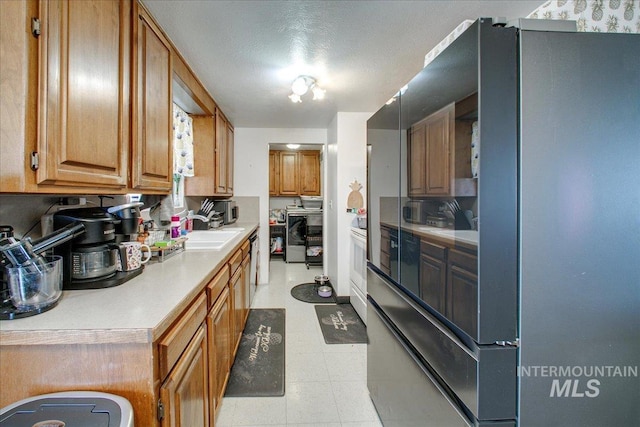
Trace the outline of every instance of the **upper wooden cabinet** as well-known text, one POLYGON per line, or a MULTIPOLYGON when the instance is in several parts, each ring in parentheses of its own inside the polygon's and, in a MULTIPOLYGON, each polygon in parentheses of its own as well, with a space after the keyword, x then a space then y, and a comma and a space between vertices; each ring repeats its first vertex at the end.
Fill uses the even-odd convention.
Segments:
POLYGON ((215 177, 216 195, 233 195, 233 157, 234 153, 233 148, 233 129, 226 118, 219 109, 216 109, 216 127, 215 150, 215 177))
POLYGON ((320 182, 320 155, 319 151, 283 151, 271 150, 269 154, 270 167, 269 186, 271 196, 284 196, 317 195, 321 195, 320 182))
POLYGON ((233 128, 221 113, 214 116, 192 116, 193 122, 194 146, 194 165, 195 175, 185 179, 185 194, 192 196, 213 196, 217 195, 228 196, 233 195, 233 177, 234 135, 233 128))
POLYGON ((36 173, 37 184, 52 184, 107 187, 116 190, 128 186, 129 139, 130 49, 131 3, 127 1, 112 1, 90 0, 79 2, 64 0, 40 2, 40 16, 41 26, 39 69, 39 135, 38 144, 39 166, 36 173))
POLYGON ((172 147, 173 141, 171 84, 172 86, 171 46, 145 9, 136 4, 135 12, 134 38, 137 46, 136 59, 134 64, 135 76, 133 129, 134 133, 132 141, 132 188, 142 190, 157 190, 168 192, 172 189, 173 167, 172 147))
POLYGON ((300 195, 320 195, 320 170, 319 151, 301 151, 299 154, 300 180, 300 195))
POLYGON ((269 196, 277 196, 279 193, 279 152, 271 150, 269 152, 269 196))
POLYGON ((216 128, 216 121, 215 116, 192 116, 193 123, 194 168, 195 176, 185 178, 185 194, 192 196, 208 196, 216 194, 216 188, 215 179, 216 175, 215 154, 216 128))
POLYGON ((408 150, 409 192, 409 196, 445 196, 450 194, 451 146, 451 139, 454 133, 453 123, 453 116, 454 106, 451 104, 423 120, 412 127, 408 150))
MULTIPOLYGON (((1 62, 0 130, 2 141, 13 141, 0 146, 0 193, 121 194, 133 190, 150 194, 168 194, 172 189, 172 96, 173 58, 181 57, 142 4, 135 0, 46 0, 3 1, 1 10, 0 44, 4 53, 1 62), (32 35, 31 18, 40 19, 40 36, 32 35)), ((233 195, 233 128, 185 63, 181 60, 176 73, 189 86, 199 85, 192 93, 205 108, 206 114, 223 119, 220 136, 222 145, 211 157, 214 164, 220 160, 223 166, 207 172, 206 167, 198 169, 212 174, 213 185, 221 191, 206 191, 205 195, 233 195)), ((218 138, 216 130, 208 132, 213 148, 218 138)))
POLYGON ((234 179, 234 146, 235 142, 234 137, 234 129, 231 123, 227 122, 227 156, 226 160, 227 166, 227 194, 233 195, 234 179))
POLYGON ((297 152, 280 151, 279 156, 279 195, 295 196, 299 194, 299 158, 297 152))
POLYGON ((473 121, 477 119, 473 112, 477 110, 477 95, 474 94, 457 103, 453 103, 434 113, 412 126, 409 133, 407 162, 408 166, 408 192, 410 197, 438 196, 442 197, 455 196, 474 196, 476 192, 476 184, 471 175, 471 128, 473 121))

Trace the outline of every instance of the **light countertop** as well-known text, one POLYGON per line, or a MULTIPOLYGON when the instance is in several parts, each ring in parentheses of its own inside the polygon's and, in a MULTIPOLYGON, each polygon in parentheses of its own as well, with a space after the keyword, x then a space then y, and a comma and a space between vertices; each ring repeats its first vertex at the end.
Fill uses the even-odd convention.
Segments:
MULTIPOLYGON (((478 245, 478 230, 451 230, 451 229, 408 223, 403 221, 399 227, 403 230, 408 231, 414 234, 423 236, 466 247, 473 250, 476 250, 478 245)), ((381 222, 381 225, 386 225, 392 228, 399 228, 395 224, 381 222)))
POLYGON ((0 345, 21 344, 30 345, 62 342, 65 336, 77 343, 144 342, 152 342, 162 335, 171 324, 194 298, 201 292, 217 271, 242 244, 259 225, 255 222, 238 222, 228 227, 245 229, 221 250, 186 250, 160 263, 152 261, 146 265, 142 274, 118 286, 101 289, 64 291, 56 307, 44 313, 21 319, 0 321, 0 345))

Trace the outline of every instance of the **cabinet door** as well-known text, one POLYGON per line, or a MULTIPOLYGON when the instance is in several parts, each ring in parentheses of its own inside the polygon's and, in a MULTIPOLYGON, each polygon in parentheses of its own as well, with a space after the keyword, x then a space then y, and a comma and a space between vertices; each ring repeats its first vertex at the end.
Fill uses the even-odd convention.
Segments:
POLYGON ((279 195, 279 151, 269 151, 269 196, 275 196, 279 195))
POLYGON ((425 171, 426 131, 426 126, 423 124, 418 124, 412 128, 409 141, 408 150, 408 191, 410 196, 420 196, 426 194, 425 183, 425 171))
POLYGON ((459 251, 454 249, 450 249, 448 254, 447 291, 447 317, 472 337, 477 337, 478 297, 477 256, 459 251))
POLYGON ((226 190, 227 194, 233 195, 233 189, 234 181, 233 177, 234 171, 234 130, 230 123, 227 123, 227 154, 226 158, 227 172, 227 188, 226 190))
POLYGON ((131 3, 127 1, 111 1, 89 0, 78 2, 56 0, 41 2, 42 38, 40 42, 40 103, 38 151, 40 155, 40 164, 36 179, 39 184, 63 184, 75 186, 96 186, 115 189, 127 186, 130 139, 129 129, 130 111, 130 44, 131 3))
POLYGON ((445 314, 445 296, 447 283, 446 278, 447 277, 446 248, 442 246, 422 241, 421 246, 420 279, 420 298, 426 302, 443 315, 445 314))
POLYGON ((215 157, 216 183, 216 194, 227 194, 227 153, 228 147, 227 140, 228 136, 227 131, 227 121, 218 109, 216 112, 216 134, 215 157))
POLYGON ((209 350, 209 382, 211 425, 214 425, 215 414, 222 400, 228 379, 231 365, 231 324, 230 299, 229 290, 226 285, 223 291, 218 298, 207 316, 207 323, 209 350))
POLYGON ((445 196, 451 194, 452 166, 451 139, 453 132, 453 119, 454 105, 452 104, 433 114, 426 123, 426 133, 425 156, 426 161, 425 174, 425 195, 441 195, 445 196))
POLYGON ((135 69, 136 86, 135 95, 134 137, 132 143, 132 188, 168 192, 172 189, 173 173, 173 146, 171 86, 172 82, 171 69, 171 49, 169 44, 144 8, 136 4, 136 24, 134 28, 134 36, 137 42, 135 69))
POLYGON ((390 275, 390 263, 391 243, 389 231, 385 226, 380 228, 381 233, 380 242, 380 267, 382 271, 386 274, 390 275))
POLYGON ((279 155, 280 189, 279 194, 284 195, 295 196, 299 195, 298 154, 297 152, 293 152, 281 151, 279 155))
POLYGON ((165 409, 164 417, 161 422, 162 427, 200 427, 206 427, 210 425, 209 409, 207 352, 206 329, 204 325, 197 330, 189 345, 176 364, 170 374, 160 388, 160 396, 165 409))
POLYGON ((193 116, 194 158, 194 168, 196 172, 195 176, 185 178, 185 194, 189 196, 209 196, 216 193, 215 180, 215 139, 216 135, 215 128, 215 116, 193 116))
POLYGON ((319 151, 301 151, 299 155, 300 191, 300 195, 320 195, 320 170, 319 151))
POLYGON ((235 355, 236 350, 240 341, 243 327, 242 316, 243 315, 244 297, 243 286, 241 282, 241 269, 238 269, 230 281, 230 285, 232 318, 232 326, 231 328, 233 332, 232 337, 232 356, 235 355))
POLYGON ((251 268, 250 260, 250 256, 248 255, 243 259, 242 266, 242 273, 243 293, 244 297, 243 312, 243 330, 249 313, 250 305, 250 282, 251 277, 250 266, 251 268))

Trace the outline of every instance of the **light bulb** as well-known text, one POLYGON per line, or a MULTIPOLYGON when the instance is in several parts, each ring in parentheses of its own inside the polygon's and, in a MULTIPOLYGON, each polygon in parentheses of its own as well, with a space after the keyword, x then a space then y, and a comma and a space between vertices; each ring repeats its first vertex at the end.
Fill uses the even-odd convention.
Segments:
POLYGON ((313 96, 313 100, 323 100, 325 96, 326 90, 323 89, 316 85, 312 88, 313 96))
POLYGON ((298 95, 299 96, 304 95, 308 90, 308 85, 305 78, 301 76, 300 76, 293 81, 291 88, 294 94, 298 95))
POLYGON ((301 103, 301 99, 299 95, 294 93, 293 93, 288 96, 290 100, 294 103, 301 103))

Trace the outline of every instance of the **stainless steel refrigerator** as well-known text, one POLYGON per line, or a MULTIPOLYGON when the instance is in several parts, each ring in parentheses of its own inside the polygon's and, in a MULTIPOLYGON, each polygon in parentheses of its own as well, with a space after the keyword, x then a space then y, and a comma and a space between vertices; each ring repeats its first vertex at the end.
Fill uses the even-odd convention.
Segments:
POLYGON ((369 158, 368 171, 368 389, 384 426, 640 426, 640 377, 640 99, 640 35, 566 32, 566 22, 519 21, 517 26, 479 19, 458 37, 367 122, 369 158))

